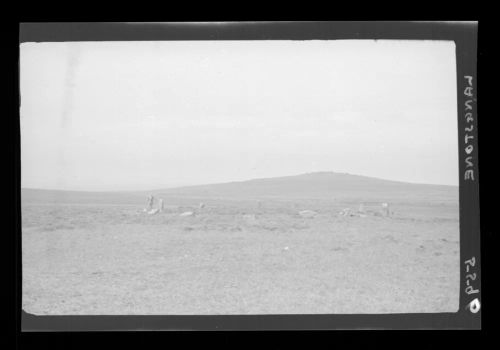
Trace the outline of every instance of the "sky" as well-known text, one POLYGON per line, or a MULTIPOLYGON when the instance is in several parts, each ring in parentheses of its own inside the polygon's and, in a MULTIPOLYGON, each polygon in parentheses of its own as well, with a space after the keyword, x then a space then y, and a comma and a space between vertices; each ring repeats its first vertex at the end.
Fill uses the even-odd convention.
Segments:
POLYGON ((458 185, 458 147, 455 46, 451 41, 349 40, 314 40, 310 41, 193 41, 24 43, 20 45, 21 131, 21 179, 23 188, 78 190, 143 190, 293 175, 318 171, 333 171, 415 183, 458 185))

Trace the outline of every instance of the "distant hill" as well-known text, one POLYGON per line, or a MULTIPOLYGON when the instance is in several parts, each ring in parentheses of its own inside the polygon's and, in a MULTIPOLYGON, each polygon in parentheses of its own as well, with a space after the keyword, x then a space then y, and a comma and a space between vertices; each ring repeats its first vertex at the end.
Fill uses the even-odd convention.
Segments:
POLYGON ((148 195, 144 192, 98 192, 55 190, 33 189, 23 188, 21 191, 21 199, 22 203, 61 203, 96 204, 127 204, 146 203, 145 196, 148 195))
POLYGON ((386 201, 393 200, 424 200, 454 202, 458 203, 458 186, 415 184, 342 173, 326 172, 318 172, 292 176, 257 179, 245 181, 192 186, 150 191, 120 192, 95 192, 22 189, 22 202, 94 203, 124 204, 143 203, 148 193, 153 193, 166 199, 167 204, 170 198, 202 198, 243 200, 250 199, 281 199, 285 200, 302 199, 342 200, 346 199, 386 201))
POLYGON ((408 183, 343 173, 327 172, 316 172, 293 176, 257 179, 245 181, 206 185, 182 187, 157 191, 163 195, 176 196, 211 197, 242 199, 247 198, 281 198, 285 199, 302 198, 332 199, 336 198, 364 198, 368 199, 399 198, 405 198, 412 197, 422 199, 438 198, 444 200, 458 200, 458 187, 454 186, 419 184, 408 183))

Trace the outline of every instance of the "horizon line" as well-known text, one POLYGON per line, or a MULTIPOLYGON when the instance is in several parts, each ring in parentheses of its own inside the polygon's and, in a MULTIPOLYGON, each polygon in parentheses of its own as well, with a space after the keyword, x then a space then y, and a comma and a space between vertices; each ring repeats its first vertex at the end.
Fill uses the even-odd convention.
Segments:
POLYGON ((442 186, 457 187, 460 185, 426 183, 412 182, 398 180, 394 180, 365 175, 353 174, 345 172, 325 171, 316 171, 314 172, 309 172, 291 175, 285 175, 270 177, 251 178, 244 180, 237 180, 221 182, 193 184, 151 189, 109 190, 87 190, 65 189, 44 188, 26 187, 21 187, 21 189, 35 190, 56 191, 76 192, 99 193, 103 192, 107 193, 114 192, 112 193, 126 192, 130 193, 135 192, 153 192, 165 190, 179 189, 184 188, 202 186, 220 185, 225 184, 246 182, 256 180, 261 180, 300 176, 327 173, 355 176, 400 183, 415 185, 442 186))

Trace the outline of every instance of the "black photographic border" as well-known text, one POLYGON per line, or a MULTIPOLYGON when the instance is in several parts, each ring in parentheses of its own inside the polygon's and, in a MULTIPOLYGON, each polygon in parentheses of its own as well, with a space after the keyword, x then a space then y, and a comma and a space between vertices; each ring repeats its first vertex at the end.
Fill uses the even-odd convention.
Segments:
MULTIPOLYGON (((460 258, 460 297, 458 313, 446 313, 297 315, 225 315, 193 316, 189 315, 147 316, 36 316, 22 311, 20 299, 17 304, 23 332, 66 331, 209 330, 300 330, 397 329, 481 329, 481 310, 475 313, 471 312, 470 303, 476 299, 481 301, 481 275, 478 156, 477 139, 477 47, 478 22, 471 22, 340 21, 336 22, 217 22, 131 23, 19 23, 19 42, 107 41, 178 40, 340 40, 344 39, 447 40, 454 41, 456 46, 457 80, 457 111, 459 147, 460 258), (474 180, 465 180, 466 170, 473 170, 474 180), (466 289, 471 286, 479 292, 469 295, 466 289), (474 281, 466 275, 477 273, 474 281), (474 265, 464 263, 474 257, 474 265), (466 163, 468 156, 473 157, 466 163)), ((16 225, 17 261, 16 290, 21 291, 21 272, 20 177, 19 170, 17 174, 17 207, 19 218, 16 225)))

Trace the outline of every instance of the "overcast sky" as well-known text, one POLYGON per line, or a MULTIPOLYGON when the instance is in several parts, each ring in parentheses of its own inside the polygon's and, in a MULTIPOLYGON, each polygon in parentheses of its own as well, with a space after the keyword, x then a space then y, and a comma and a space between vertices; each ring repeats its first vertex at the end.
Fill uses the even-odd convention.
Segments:
POLYGON ((455 44, 447 41, 362 41, 220 41, 25 43, 20 47, 22 187, 85 190, 138 190, 291 175, 317 171, 344 172, 409 182, 458 185, 458 159, 455 44))

